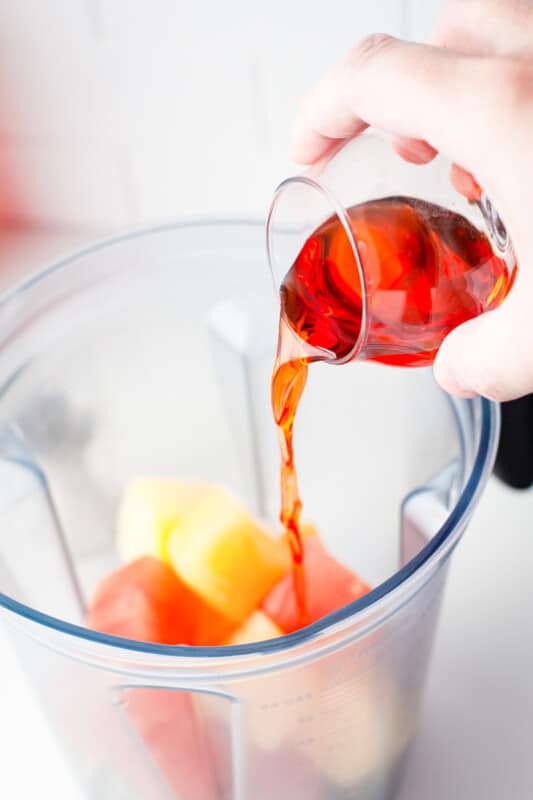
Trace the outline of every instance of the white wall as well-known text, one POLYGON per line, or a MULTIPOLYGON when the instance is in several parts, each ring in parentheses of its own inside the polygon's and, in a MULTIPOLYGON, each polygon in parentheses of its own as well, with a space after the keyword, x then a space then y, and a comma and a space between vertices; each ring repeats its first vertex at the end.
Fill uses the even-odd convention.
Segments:
POLYGON ((286 138, 298 99, 308 85, 362 34, 377 30, 422 38, 443 0, 269 0, 233 0, 200 2, 171 0, 0 0, 0 219, 65 227, 128 226, 181 215, 226 213, 262 216, 275 183, 293 169, 286 157, 286 138))

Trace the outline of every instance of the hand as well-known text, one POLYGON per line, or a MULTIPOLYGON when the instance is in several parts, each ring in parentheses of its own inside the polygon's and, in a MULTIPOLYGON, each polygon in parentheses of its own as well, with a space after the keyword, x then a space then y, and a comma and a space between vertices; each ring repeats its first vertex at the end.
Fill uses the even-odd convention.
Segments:
POLYGON ((512 238, 519 266, 515 285, 501 307, 465 323, 449 334, 439 350, 434 367, 437 380, 448 392, 465 397, 481 395, 503 402, 533 391, 533 134, 533 3, 526 0, 455 0, 448 5, 431 38, 431 44, 414 44, 380 34, 368 37, 360 43, 305 97, 293 131, 291 151, 296 162, 311 164, 370 125, 394 133, 396 149, 408 160, 421 163, 431 160, 439 150, 476 179, 492 199, 512 238))

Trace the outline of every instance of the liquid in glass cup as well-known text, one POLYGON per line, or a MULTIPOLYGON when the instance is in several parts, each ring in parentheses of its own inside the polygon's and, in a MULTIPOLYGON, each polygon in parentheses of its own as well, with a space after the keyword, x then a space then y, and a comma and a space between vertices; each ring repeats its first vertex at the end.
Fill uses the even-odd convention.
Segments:
POLYGON ((278 187, 271 206, 267 228, 267 240, 270 264, 281 298, 283 317, 302 343, 309 360, 326 360, 337 365, 357 358, 401 366, 426 366, 432 363, 443 339, 454 327, 500 304, 511 288, 517 268, 513 248, 501 219, 475 180, 439 155, 426 166, 407 162, 395 152, 389 139, 375 132, 366 132, 299 176, 286 180, 278 187))
POLYGON ((382 800, 394 797, 416 722, 450 556, 463 533, 491 471, 498 433, 498 408, 486 400, 456 401, 445 397, 426 370, 390 370, 369 362, 347 370, 315 369, 297 426, 300 478, 308 515, 316 524, 330 552, 375 587, 361 599, 294 634, 269 641, 230 647, 165 646, 103 634, 84 627, 86 609, 98 581, 118 564, 115 523, 117 503, 124 486, 137 475, 175 476, 224 484, 275 531, 279 509, 278 456, 268 397, 278 314, 265 259, 262 225, 235 222, 168 226, 96 245, 53 267, 0 301, 0 612, 24 668, 79 785, 80 796, 94 800, 190 800, 292 800, 296 798, 382 800))

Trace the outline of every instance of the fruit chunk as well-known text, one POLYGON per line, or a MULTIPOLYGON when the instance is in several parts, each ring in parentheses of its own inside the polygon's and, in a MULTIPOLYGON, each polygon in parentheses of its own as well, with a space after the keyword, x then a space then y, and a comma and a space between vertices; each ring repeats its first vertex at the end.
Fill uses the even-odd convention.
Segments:
MULTIPOLYGON (((308 616, 308 623, 314 622, 367 593, 371 589, 368 585, 329 554, 316 536, 308 536, 303 539, 303 547, 304 555, 303 566, 308 616)), ((277 584, 262 602, 261 609, 284 631, 291 634, 301 626, 294 589, 293 574, 288 572, 277 584)))
MULTIPOLYGON (((87 624, 92 628, 121 637, 166 644, 194 639, 195 608, 204 606, 175 575, 170 567, 152 557, 142 557, 114 572, 100 583, 88 615, 87 624)), ((123 690, 122 697, 124 712, 175 796, 197 800, 215 800, 218 795, 211 768, 211 760, 206 736, 196 712, 193 696, 186 692, 147 687, 134 687, 123 690)))
POLYGON ((191 507, 188 514, 180 519, 168 537, 166 547, 169 560, 178 575, 209 604, 227 618, 238 624, 243 623, 273 586, 290 568, 290 554, 287 542, 284 538, 274 539, 247 512, 236 498, 225 487, 213 485, 204 491, 200 502, 191 507))
POLYGON ((279 637, 283 635, 283 631, 262 611, 256 610, 248 618, 228 639, 224 644, 229 645, 236 645, 253 643, 279 637))
POLYGON ((229 623, 200 599, 178 578, 170 567, 157 559, 146 556, 125 565, 102 580, 97 589, 87 617, 88 627, 113 635, 161 644, 218 644, 226 638, 231 630, 229 623))
POLYGON ((147 687, 125 689, 122 696, 126 713, 172 792, 172 797, 194 800, 216 800, 220 795, 216 785, 212 767, 212 757, 209 749, 207 732, 196 710, 193 696, 184 691, 147 687))
POLYGON ((388 784, 412 736, 415 715, 402 696, 388 674, 382 671, 374 660, 371 671, 367 668, 360 671, 355 666, 354 655, 358 651, 348 649, 347 653, 339 658, 338 652, 334 657, 336 669, 320 676, 322 690, 317 696, 307 737, 301 737, 295 747, 316 765, 317 771, 331 782, 331 796, 351 797, 365 786, 365 796, 381 796, 384 784, 388 784), (346 678, 337 678, 355 667, 355 673, 346 678), (331 719, 333 724, 325 725, 324 719, 331 719), (371 794, 366 795, 366 787, 371 794))
POLYGON ((147 555, 166 560, 165 542, 169 533, 177 523, 201 497, 208 486, 205 484, 165 478, 139 478, 130 482, 123 493, 117 516, 117 544, 120 556, 125 561, 130 561, 140 556, 147 555))

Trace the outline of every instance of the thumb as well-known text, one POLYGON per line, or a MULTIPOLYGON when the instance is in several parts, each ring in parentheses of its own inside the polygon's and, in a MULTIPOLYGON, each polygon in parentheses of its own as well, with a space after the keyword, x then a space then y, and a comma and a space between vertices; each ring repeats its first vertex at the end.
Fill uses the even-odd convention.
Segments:
POLYGON ((526 301, 533 295, 516 284, 510 295, 498 309, 486 313, 459 326, 446 337, 437 355, 434 366, 435 377, 442 388, 452 394, 464 397, 481 395, 493 400, 502 402, 520 397, 533 391, 533 315, 526 301))

